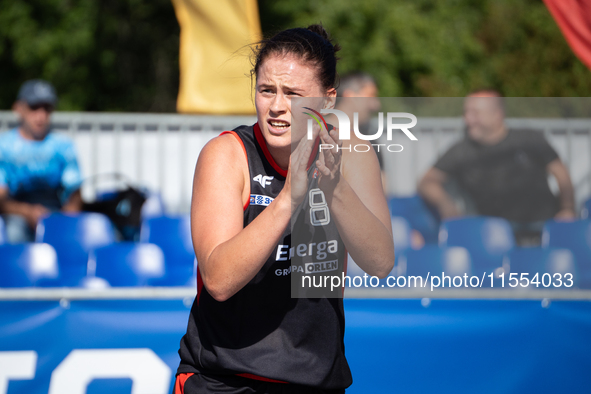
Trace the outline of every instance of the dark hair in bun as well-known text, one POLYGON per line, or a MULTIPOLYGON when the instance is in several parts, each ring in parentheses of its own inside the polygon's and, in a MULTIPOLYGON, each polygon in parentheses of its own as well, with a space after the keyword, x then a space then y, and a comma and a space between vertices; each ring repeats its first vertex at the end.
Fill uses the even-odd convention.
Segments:
POLYGON ((328 33, 321 24, 315 24, 304 28, 295 28, 282 31, 276 34, 271 38, 260 41, 256 46, 254 51, 255 53, 254 66, 251 73, 258 77, 259 69, 263 62, 271 55, 286 55, 291 54, 297 56, 306 62, 314 64, 318 69, 319 79, 322 86, 326 90, 336 87, 337 81, 336 65, 337 61, 336 52, 340 50, 340 46, 332 41, 328 33))

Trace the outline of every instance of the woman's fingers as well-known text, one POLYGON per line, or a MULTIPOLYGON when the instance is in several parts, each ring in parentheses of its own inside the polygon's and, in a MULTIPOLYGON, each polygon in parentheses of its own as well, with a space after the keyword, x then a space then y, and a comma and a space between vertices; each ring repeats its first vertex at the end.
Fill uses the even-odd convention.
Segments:
POLYGON ((294 150, 291 155, 291 161, 298 169, 305 165, 311 153, 312 147, 312 143, 303 137, 298 143, 298 144, 294 150))
POLYGON ((322 139, 323 146, 319 160, 317 160, 316 164, 321 174, 319 185, 325 192, 334 190, 340 179, 340 169, 342 153, 342 141, 339 140, 338 135, 338 130, 334 129, 330 131, 323 129, 320 134, 320 138, 322 139))
POLYGON ((312 145, 306 138, 302 138, 291 154, 290 161, 290 166, 288 172, 289 186, 292 202, 292 210, 299 205, 307 192, 308 183, 307 170, 307 163, 312 151, 312 145))
POLYGON ((334 129, 329 132, 325 130, 321 133, 321 137, 323 141, 323 144, 332 146, 330 149, 323 149, 322 152, 323 160, 326 166, 330 168, 336 167, 340 165, 340 161, 342 154, 342 142, 338 138, 338 130, 334 129))
POLYGON ((331 170, 319 160, 317 160, 316 163, 316 165, 322 175, 326 177, 330 177, 331 175, 331 170))
POLYGON ((342 149, 342 141, 339 140, 338 135, 338 130, 335 128, 329 132, 326 130, 322 130, 320 136, 324 144, 330 145, 332 146, 330 150, 335 156, 340 153, 342 149))

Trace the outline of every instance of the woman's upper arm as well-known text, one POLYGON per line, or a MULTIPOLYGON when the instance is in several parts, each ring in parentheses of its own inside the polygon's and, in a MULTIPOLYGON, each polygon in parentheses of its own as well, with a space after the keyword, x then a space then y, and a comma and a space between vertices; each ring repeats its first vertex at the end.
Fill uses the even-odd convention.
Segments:
POLYGON ((235 137, 230 134, 225 134, 211 140, 201 151, 197 163, 194 176, 191 209, 191 231, 193 243, 198 262, 202 271, 208 269, 208 259, 212 252, 217 246, 233 237, 243 229, 243 207, 249 192, 248 175, 248 166, 244 152, 235 137))

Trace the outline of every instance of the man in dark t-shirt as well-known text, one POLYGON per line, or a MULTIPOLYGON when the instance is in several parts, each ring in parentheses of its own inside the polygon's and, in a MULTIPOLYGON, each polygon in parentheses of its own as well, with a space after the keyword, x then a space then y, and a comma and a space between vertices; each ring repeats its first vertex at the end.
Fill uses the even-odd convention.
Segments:
POLYGON ((530 130, 512 130, 507 128, 504 121, 505 116, 502 98, 496 91, 478 91, 468 96, 464 105, 464 119, 466 126, 466 137, 446 152, 424 176, 419 185, 419 192, 425 199, 436 207, 443 218, 455 217, 461 214, 442 185, 449 179, 453 179, 474 204, 479 215, 503 217, 512 222, 513 228, 534 234, 542 222, 551 218, 574 218, 574 196, 572 184, 567 169, 541 133, 530 130), (548 174, 553 175, 559 187, 560 194, 557 198, 551 191, 548 184, 548 174))

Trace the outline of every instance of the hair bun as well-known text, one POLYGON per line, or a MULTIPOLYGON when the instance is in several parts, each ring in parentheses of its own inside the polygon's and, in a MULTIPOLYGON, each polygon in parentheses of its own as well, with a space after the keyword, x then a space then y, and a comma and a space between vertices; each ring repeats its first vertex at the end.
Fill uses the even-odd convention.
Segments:
POLYGON ((335 54, 341 48, 335 43, 333 43, 328 33, 321 24, 316 24, 303 28, 294 28, 281 31, 270 38, 260 41, 254 48, 253 68, 251 72, 258 78, 258 72, 261 65, 270 55, 277 54, 283 56, 290 54, 296 56, 303 61, 317 67, 318 73, 318 79, 323 89, 327 90, 335 87, 337 80, 336 64, 338 60, 335 54))
POLYGON ((329 43, 333 46, 334 50, 335 53, 341 49, 341 47, 337 44, 333 43, 329 34, 324 27, 320 24, 318 24, 308 25, 307 30, 317 34, 323 38, 329 43))

